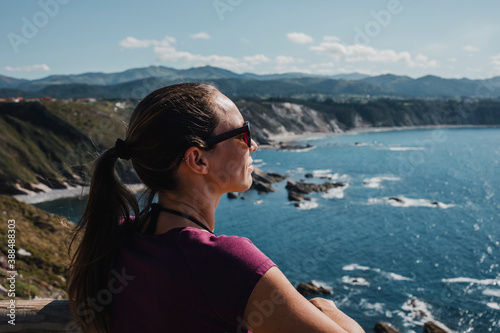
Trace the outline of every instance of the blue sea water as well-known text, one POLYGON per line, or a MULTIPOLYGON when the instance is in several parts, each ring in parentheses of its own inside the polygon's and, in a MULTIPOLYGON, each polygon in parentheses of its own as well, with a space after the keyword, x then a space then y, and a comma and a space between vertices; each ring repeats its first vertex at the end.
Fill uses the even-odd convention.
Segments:
MULTIPOLYGON (((246 200, 222 198, 216 216, 216 233, 245 236, 249 238, 280 267, 294 285, 312 280, 333 289, 333 295, 326 297, 334 300, 339 308, 358 321, 367 332, 372 332, 375 323, 382 320, 390 323, 402 332, 421 332, 425 321, 433 320, 456 332, 500 332, 500 132, 499 128, 477 129, 432 129, 365 133, 305 139, 301 143, 310 143, 315 148, 295 151, 259 150, 253 154, 255 164, 265 171, 287 175, 289 180, 322 183, 326 181, 342 182, 346 185, 326 193, 311 193, 312 200, 297 207, 287 199, 286 181, 274 185, 276 192, 260 195, 253 191, 244 192, 246 200), (305 178, 306 173, 312 173, 314 178, 305 178)), ((42 208, 77 219, 83 205, 77 200, 66 199, 37 205, 42 208)))

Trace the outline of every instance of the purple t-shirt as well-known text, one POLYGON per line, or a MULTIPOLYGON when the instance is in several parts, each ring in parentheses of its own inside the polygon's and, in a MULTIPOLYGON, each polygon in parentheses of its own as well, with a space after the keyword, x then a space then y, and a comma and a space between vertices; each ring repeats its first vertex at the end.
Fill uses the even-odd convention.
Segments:
POLYGON ((217 236, 193 227, 173 229, 165 233, 153 236, 137 234, 121 248, 115 272, 111 274, 116 278, 112 285, 115 292, 112 301, 112 332, 247 332, 243 323, 243 317, 247 302, 257 282, 275 264, 252 244, 247 238, 232 236, 217 236))

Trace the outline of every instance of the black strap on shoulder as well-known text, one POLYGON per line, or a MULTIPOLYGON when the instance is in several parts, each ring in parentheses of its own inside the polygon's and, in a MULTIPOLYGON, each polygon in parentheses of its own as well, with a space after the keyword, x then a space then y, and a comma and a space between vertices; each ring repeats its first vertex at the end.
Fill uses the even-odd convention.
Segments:
POLYGON ((148 235, 154 235, 155 233, 156 228, 159 214, 160 210, 159 209, 159 205, 155 203, 151 205, 151 207, 149 223, 144 233, 148 235))
POLYGON ((147 234, 154 234, 156 227, 160 211, 168 212, 169 213, 188 219, 200 227, 209 232, 213 234, 213 233, 208 227, 189 215, 183 213, 173 209, 165 208, 156 203, 151 205, 151 211, 150 222, 145 232, 147 234))

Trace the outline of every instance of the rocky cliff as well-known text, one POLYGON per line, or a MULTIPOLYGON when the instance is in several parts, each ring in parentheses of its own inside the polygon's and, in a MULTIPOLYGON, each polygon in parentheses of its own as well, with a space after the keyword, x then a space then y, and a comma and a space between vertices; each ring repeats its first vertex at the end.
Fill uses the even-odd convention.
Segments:
MULTIPOLYGON (((117 137, 124 135, 125 128, 123 124, 125 113, 113 112, 112 103, 107 102, 93 105, 77 102, 66 103, 60 102, 49 102, 44 105, 38 102, 27 103, 0 103, 0 142, 2 146, 0 153, 0 194, 23 194, 77 186, 86 185, 92 165, 91 163, 100 150, 111 145, 117 137)), ((130 171, 130 166, 120 161, 118 169, 123 178, 133 182, 137 180, 130 171)))
MULTIPOLYGON (((92 162, 99 152, 113 145, 116 138, 124 136, 126 123, 134 106, 126 102, 99 101, 95 103, 73 102, 54 102, 0 103, 0 142, 4 148, 0 151, 0 194, 21 194, 87 184, 92 162)), ((262 145, 277 140, 285 139, 291 134, 339 133, 354 129, 371 129, 385 127, 394 127, 452 125, 500 125, 500 101, 468 99, 444 100, 429 100, 413 99, 407 100, 385 99, 358 101, 310 100, 274 99, 240 99, 234 100, 244 117, 251 121, 253 137, 262 145)), ((128 162, 119 161, 118 172, 125 182, 133 183, 138 181, 128 162)))

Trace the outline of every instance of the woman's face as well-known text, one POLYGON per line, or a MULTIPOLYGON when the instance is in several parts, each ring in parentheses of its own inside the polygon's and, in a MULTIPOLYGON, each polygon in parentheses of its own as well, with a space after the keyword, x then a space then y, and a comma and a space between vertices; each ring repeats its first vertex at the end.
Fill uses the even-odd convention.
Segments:
MULTIPOLYGON (((257 149, 257 145, 252 139, 252 146, 250 149, 243 139, 243 134, 242 134, 216 144, 213 150, 209 154, 210 163, 209 174, 213 185, 224 193, 231 192, 239 192, 247 190, 252 184, 251 172, 253 171, 251 153, 257 149)), ((240 112, 234 103, 228 98, 221 93, 215 94, 216 115, 219 119, 219 123, 215 129, 213 135, 218 135, 243 126, 245 122, 240 112)))

